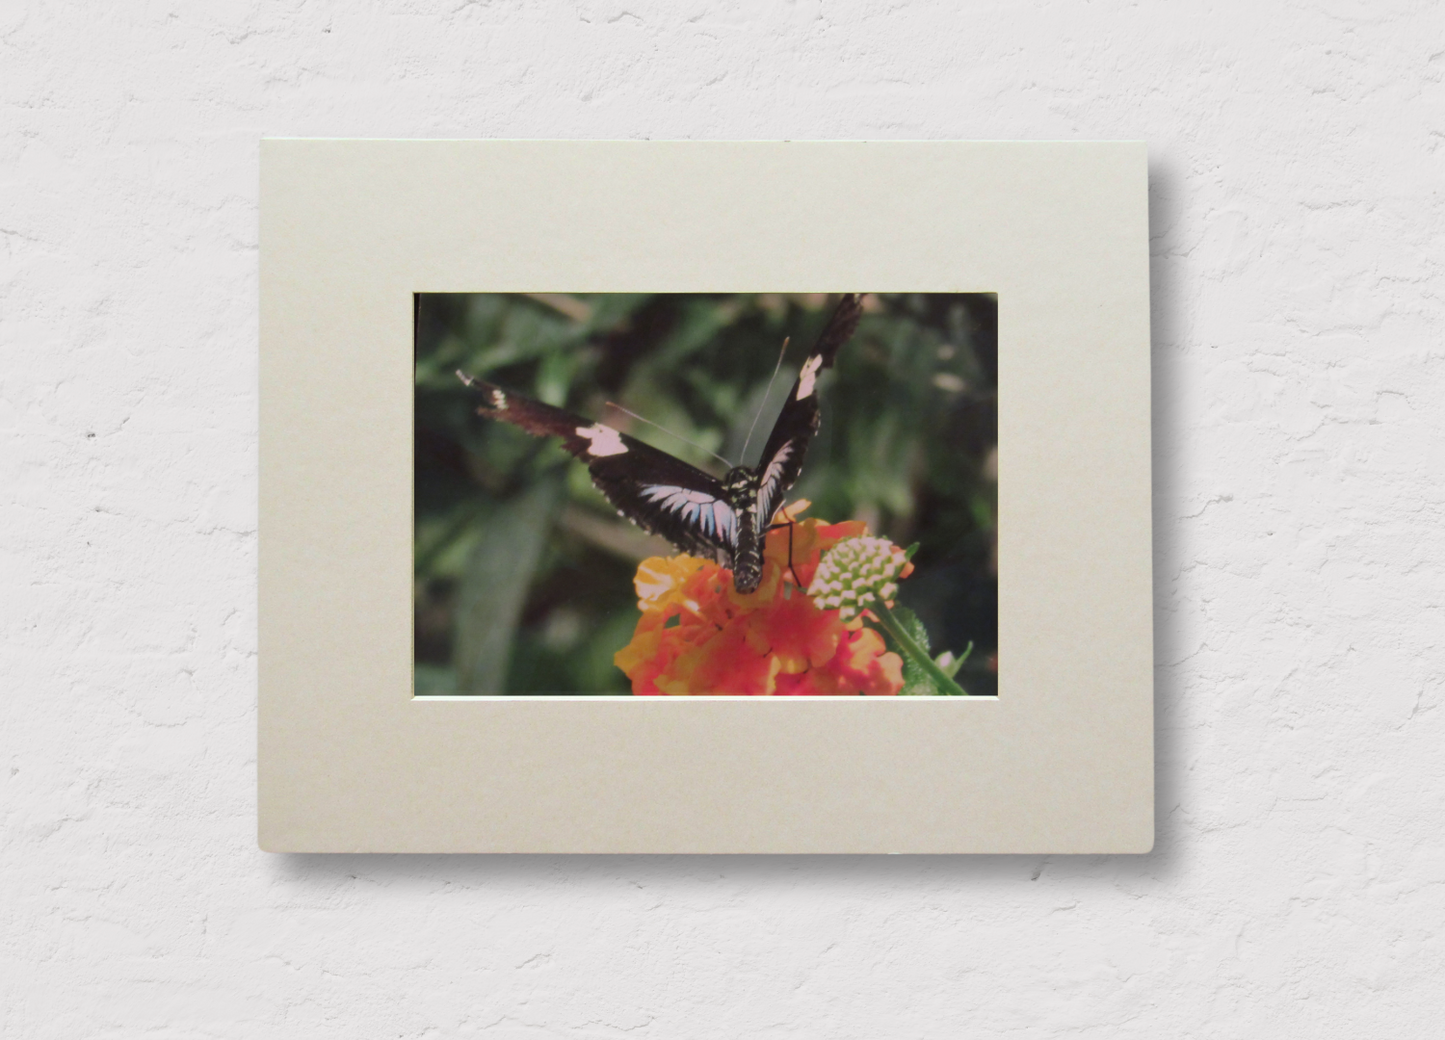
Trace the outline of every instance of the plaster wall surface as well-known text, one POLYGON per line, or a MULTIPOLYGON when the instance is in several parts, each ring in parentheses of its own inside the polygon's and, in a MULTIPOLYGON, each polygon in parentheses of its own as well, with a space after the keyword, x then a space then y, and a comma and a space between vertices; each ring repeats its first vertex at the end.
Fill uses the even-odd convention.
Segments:
POLYGON ((1445 308, 1445 6, 1396 0, 1139 4, 618 1, 96 3, 12 1, 0 7, 0 1036, 25 1038, 488 1037, 1439 1037, 1445 1005, 1445 664, 1445 308), (259 853, 254 835, 258 139, 263 135, 437 137, 1147 139, 1151 149, 1157 629, 1158 843, 1143 857, 840 858, 284 857, 259 853))

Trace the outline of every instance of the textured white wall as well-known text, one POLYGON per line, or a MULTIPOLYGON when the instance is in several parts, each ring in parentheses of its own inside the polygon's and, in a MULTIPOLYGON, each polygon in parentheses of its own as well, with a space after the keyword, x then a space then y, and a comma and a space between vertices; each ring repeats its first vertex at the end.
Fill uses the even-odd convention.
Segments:
POLYGON ((1445 7, 1430 1, 1011 4, 604 0, 567 3, 154 2, 98 4, 12 0, 0 6, 0 683, 3 878, 0 882, 0 1035, 7 1037, 848 1037, 1439 1037, 1445 1005, 1445 725, 1440 638, 1445 629, 1445 359, 1441 277, 1445 240, 1445 7), (254 845, 257 145, 260 135, 677 138, 1147 138, 1152 154, 1158 638, 1158 846, 1140 858, 481 858, 264 856, 254 845))

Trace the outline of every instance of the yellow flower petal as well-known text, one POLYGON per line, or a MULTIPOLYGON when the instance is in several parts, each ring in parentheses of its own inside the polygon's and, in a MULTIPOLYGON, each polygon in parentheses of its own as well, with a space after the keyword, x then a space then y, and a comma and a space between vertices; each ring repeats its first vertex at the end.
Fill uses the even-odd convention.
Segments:
POLYGON ((652 557, 644 560, 639 564, 634 580, 634 587, 639 599, 639 610, 646 612, 664 609, 674 604, 685 606, 687 598, 682 589, 688 577, 702 568, 708 561, 684 554, 668 558, 652 557))

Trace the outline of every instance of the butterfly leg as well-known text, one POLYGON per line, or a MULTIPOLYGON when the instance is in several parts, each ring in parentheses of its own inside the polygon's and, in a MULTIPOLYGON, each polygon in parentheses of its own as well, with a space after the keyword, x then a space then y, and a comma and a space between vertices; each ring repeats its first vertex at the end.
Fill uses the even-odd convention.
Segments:
POLYGON ((800 590, 804 591, 800 578, 793 564, 793 532, 794 522, 789 521, 782 524, 774 524, 769 527, 768 531, 786 528, 788 532, 788 568, 792 573, 795 584, 800 590))

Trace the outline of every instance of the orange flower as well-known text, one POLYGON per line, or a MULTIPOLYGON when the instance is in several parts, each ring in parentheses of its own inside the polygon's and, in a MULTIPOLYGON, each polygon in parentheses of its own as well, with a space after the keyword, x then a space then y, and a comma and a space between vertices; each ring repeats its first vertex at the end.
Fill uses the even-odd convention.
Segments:
POLYGON ((631 642, 614 656, 615 663, 631 679, 634 695, 893 695, 902 687, 902 662, 860 618, 844 623, 836 610, 821 610, 805 593, 823 552, 842 539, 864 535, 867 526, 857 521, 832 524, 794 518, 807 503, 799 503, 779 516, 795 520, 792 526, 767 533, 762 580, 753 594, 738 594, 729 571, 714 563, 686 555, 649 558, 640 564, 634 580, 642 614, 631 642))

